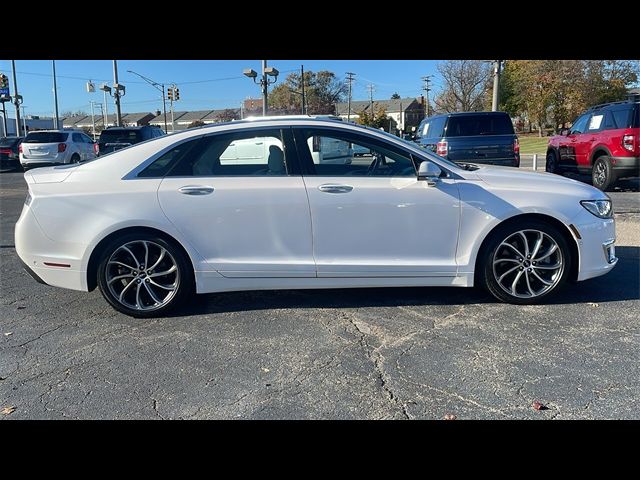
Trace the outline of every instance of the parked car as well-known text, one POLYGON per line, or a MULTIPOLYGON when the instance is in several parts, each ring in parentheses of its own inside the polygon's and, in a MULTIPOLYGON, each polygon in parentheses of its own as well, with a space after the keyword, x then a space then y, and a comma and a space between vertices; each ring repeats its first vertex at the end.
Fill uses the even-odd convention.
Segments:
POLYGON ((101 132, 98 141, 98 152, 100 156, 138 143, 165 135, 165 132, 158 126, 147 125, 143 126, 123 127, 109 127, 101 132))
POLYGON ((92 139, 81 131, 53 130, 30 131, 19 146, 20 163, 25 170, 35 167, 82 162, 96 158, 96 146, 92 139))
POLYGON ((460 112, 437 115, 424 119, 417 128, 415 141, 422 146, 451 161, 519 167, 520 163, 520 151, 518 138, 514 130, 510 117, 504 112, 460 112))
POLYGON ((160 316, 189 298, 192 293, 222 292, 239 290, 483 285, 499 300, 519 304, 543 302, 568 280, 579 281, 605 274, 615 266, 615 226, 609 197, 594 187, 559 176, 489 166, 457 165, 414 144, 382 131, 338 121, 287 117, 277 119, 245 120, 193 129, 145 142, 80 165, 37 169, 25 173, 29 193, 15 229, 16 252, 29 273, 42 283, 86 292, 98 287, 108 303, 121 312, 138 317, 160 316), (315 137, 359 146, 371 150, 371 163, 314 163, 311 141, 315 137), (270 144, 260 158, 240 163, 223 155, 232 143, 254 139, 270 144))
POLYGON ((19 146, 25 137, 14 137, 4 137, 0 138, 0 170, 6 171, 17 170, 21 170, 21 167, 19 159, 19 146))
POLYGON ((611 190, 615 185, 618 179, 640 176, 640 95, 630 100, 599 105, 591 108, 577 118, 570 129, 564 129, 560 134, 549 139, 546 160, 546 172, 559 174, 570 172, 590 175, 594 186, 604 191, 611 190))

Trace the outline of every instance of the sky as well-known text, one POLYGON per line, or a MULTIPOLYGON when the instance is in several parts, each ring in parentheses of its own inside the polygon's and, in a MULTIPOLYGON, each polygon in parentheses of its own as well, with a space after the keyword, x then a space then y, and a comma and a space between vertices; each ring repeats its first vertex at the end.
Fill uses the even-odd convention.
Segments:
MULTIPOLYGON (((176 83, 180 90, 180 101, 175 104, 174 111, 237 108, 246 97, 260 98, 260 87, 242 75, 242 69, 251 68, 260 73, 261 60, 118 60, 119 83, 126 85, 126 94, 121 101, 123 113, 162 110, 161 94, 141 79, 126 70, 133 70, 159 83, 176 83)), ((368 99, 367 85, 374 84, 374 99, 387 99, 396 91, 403 97, 415 97, 422 94, 422 76, 435 74, 433 88, 437 91, 441 85, 437 73, 437 61, 414 60, 269 60, 268 65, 277 68, 281 73, 276 84, 280 83, 288 73, 299 70, 302 64, 306 71, 330 70, 344 80, 346 71, 356 73, 352 98, 356 100, 368 99)), ((57 60, 56 65, 59 112, 74 111, 90 112, 90 101, 103 102, 103 92, 97 89, 102 82, 113 83, 112 60, 57 60), (91 79, 96 85, 96 93, 86 93, 86 83, 91 79)), ((52 116, 54 109, 52 81, 52 62, 48 60, 16 60, 18 92, 23 98, 26 115, 52 116)), ((9 77, 13 95, 13 84, 10 60, 0 60, 0 71, 9 77)), ((13 117, 14 107, 7 102, 6 106, 9 116, 13 117)), ((113 99, 109 98, 109 113, 114 113, 113 99)))

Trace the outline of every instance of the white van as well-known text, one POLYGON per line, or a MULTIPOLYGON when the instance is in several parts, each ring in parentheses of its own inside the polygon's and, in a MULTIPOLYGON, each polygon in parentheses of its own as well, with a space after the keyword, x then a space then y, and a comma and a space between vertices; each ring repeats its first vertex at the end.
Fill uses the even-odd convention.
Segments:
POLYGON ((308 145, 311 152, 314 164, 351 164, 353 156, 353 151, 352 144, 348 142, 334 138, 318 136, 313 136, 308 139, 308 145))
POLYGON ((220 165, 248 164, 268 164, 269 151, 269 147, 274 145, 283 150, 283 145, 281 141, 274 137, 258 137, 233 141, 222 154, 220 157, 220 165))

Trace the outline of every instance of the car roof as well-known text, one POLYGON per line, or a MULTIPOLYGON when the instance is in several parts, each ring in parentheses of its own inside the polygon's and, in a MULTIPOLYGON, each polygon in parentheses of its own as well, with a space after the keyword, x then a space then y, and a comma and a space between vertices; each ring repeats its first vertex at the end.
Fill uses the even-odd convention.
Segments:
POLYGON ((627 105, 640 104, 640 95, 632 95, 629 99, 621 101, 604 103, 602 104, 595 105, 587 109, 586 112, 606 108, 611 106, 622 105, 627 105))

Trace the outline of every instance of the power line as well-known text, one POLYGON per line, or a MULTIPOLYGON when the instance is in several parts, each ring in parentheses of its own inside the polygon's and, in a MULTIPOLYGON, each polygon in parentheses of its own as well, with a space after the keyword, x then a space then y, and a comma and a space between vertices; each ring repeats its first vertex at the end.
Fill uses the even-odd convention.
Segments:
POLYGON ((374 115, 373 100, 373 92, 375 88, 374 84, 370 83, 367 87, 368 91, 369 91, 370 105, 370 113, 372 119, 374 115))
POLYGON ((422 89, 426 92, 426 109, 425 113, 428 118, 430 115, 429 92, 430 90, 431 92, 430 83, 432 82, 431 79, 434 75, 426 75, 428 76, 423 76, 422 79, 424 81, 424 85, 422 89))

